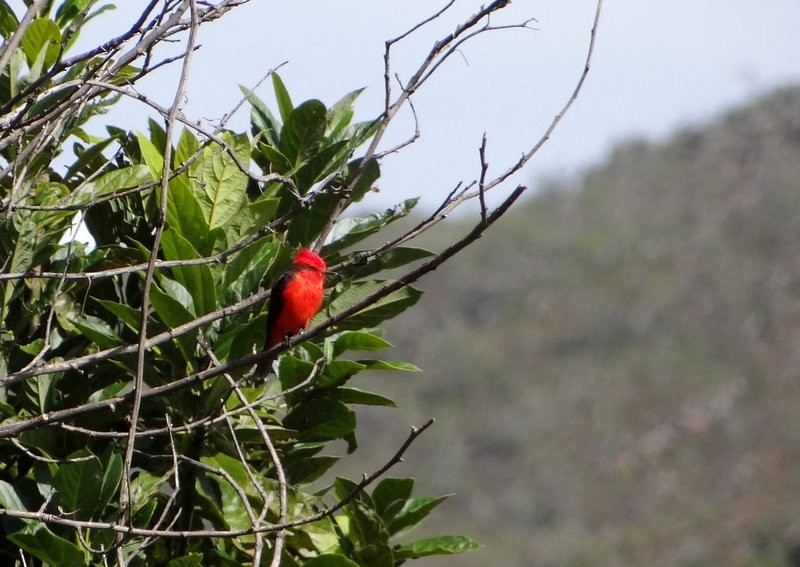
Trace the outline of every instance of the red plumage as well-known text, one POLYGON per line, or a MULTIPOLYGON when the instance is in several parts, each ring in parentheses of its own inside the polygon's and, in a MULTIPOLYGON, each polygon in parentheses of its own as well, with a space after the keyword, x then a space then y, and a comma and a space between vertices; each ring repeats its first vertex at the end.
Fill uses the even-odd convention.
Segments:
MULTIPOLYGON (((276 281, 271 290, 269 311, 267 319, 267 331, 264 350, 269 349, 303 330, 319 309, 323 299, 326 264, 319 255, 309 249, 301 249, 285 273, 276 281)), ((265 376, 269 371, 272 360, 266 360, 258 364, 256 376, 265 376)))

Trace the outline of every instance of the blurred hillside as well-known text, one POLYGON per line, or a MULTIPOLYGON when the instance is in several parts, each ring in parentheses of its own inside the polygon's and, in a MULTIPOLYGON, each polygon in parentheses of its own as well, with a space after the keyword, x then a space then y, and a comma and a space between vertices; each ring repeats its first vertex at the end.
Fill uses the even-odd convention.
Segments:
POLYGON ((381 375, 371 387, 395 396, 401 409, 363 412, 365 457, 372 464, 391 454, 412 424, 434 415, 438 423, 415 444, 404 463, 390 474, 418 476, 421 493, 457 492, 429 521, 428 532, 463 532, 486 544, 482 551, 423 565, 800 565, 800 90, 786 88, 701 128, 683 130, 661 144, 638 141, 619 146, 604 164, 586 173, 577 184, 555 185, 511 212, 510 217, 449 265, 422 282, 422 305, 401 317, 386 332, 405 358, 425 369, 420 375, 381 375))

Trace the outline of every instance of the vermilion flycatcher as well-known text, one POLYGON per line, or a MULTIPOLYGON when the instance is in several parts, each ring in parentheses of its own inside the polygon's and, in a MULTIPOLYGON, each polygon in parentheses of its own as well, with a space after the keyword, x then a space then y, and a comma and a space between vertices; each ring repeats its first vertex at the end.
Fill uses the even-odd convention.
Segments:
MULTIPOLYGON (((323 300, 326 263, 319 255, 309 249, 301 249, 285 273, 276 281, 271 290, 269 310, 267 320, 267 330, 264 351, 279 344, 286 339, 302 331, 318 310, 323 300)), ((272 359, 268 359, 258 364, 255 376, 265 376, 271 368, 272 359)))

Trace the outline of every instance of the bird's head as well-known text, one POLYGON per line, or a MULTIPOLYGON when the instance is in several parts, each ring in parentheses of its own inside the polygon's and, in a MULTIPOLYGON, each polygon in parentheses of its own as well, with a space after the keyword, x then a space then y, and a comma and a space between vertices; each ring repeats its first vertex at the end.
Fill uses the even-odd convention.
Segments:
POLYGON ((321 272, 325 272, 327 268, 325 261, 316 253, 308 249, 301 249, 295 257, 293 263, 310 267, 321 272))

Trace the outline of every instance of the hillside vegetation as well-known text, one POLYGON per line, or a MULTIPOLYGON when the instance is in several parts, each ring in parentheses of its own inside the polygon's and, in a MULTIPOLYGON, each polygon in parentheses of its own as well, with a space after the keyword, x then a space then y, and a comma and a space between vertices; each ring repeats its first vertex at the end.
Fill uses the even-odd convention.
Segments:
POLYGON ((457 492, 438 518, 440 531, 464 531, 487 545, 481 551, 429 565, 784 565, 800 563, 800 217, 800 90, 785 88, 700 128, 683 129, 666 142, 634 141, 616 148, 605 163, 587 172, 578 183, 551 186, 518 209, 508 221, 454 261, 450 269, 425 279, 423 305, 391 325, 386 336, 425 372, 385 385, 402 405, 387 422, 386 411, 361 415, 368 422, 365 458, 388 454, 406 432, 404 426, 434 415, 439 423, 413 447, 403 468, 392 471, 429 479, 428 490, 457 492))

